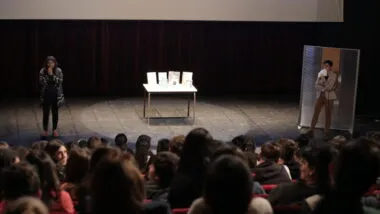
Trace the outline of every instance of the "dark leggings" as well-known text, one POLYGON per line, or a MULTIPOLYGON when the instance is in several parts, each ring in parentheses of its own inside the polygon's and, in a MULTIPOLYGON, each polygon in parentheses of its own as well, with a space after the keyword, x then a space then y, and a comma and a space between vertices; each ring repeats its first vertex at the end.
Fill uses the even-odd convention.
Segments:
POLYGON ((52 112, 52 116, 53 130, 55 130, 57 129, 58 119, 58 111, 57 100, 56 96, 54 97, 47 97, 47 99, 44 99, 43 106, 43 127, 44 131, 47 131, 48 129, 48 125, 49 121, 50 109, 52 112))

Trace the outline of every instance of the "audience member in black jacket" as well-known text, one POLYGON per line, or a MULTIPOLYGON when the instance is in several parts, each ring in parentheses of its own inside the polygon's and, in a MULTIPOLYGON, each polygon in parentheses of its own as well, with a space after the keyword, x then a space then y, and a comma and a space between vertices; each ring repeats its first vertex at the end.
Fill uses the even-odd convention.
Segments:
POLYGON ((301 175, 300 180, 295 183, 291 183, 281 184, 276 188, 271 191, 268 198, 272 205, 272 206, 285 205, 289 205, 295 203, 302 202, 306 198, 313 195, 318 194, 322 194, 330 189, 329 165, 335 156, 333 150, 328 147, 316 148, 306 147, 301 151, 300 155, 301 171, 301 175))
POLYGON ((282 183, 291 182, 290 178, 284 166, 277 164, 280 156, 280 151, 277 146, 276 146, 271 142, 267 142, 261 146, 260 160, 258 165, 253 171, 255 174, 255 180, 261 184, 278 184, 282 183))

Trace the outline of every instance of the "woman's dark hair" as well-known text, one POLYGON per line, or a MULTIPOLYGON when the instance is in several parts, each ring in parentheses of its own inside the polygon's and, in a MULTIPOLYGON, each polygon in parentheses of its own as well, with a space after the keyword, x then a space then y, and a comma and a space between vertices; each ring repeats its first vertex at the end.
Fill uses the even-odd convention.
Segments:
POLYGON ((127 147, 128 140, 127 136, 123 133, 118 133, 120 134, 117 134, 115 138, 115 142, 116 146, 118 146, 122 151, 126 151, 127 147))
POLYGON ((43 64, 43 67, 45 70, 46 73, 48 68, 48 63, 49 61, 53 61, 55 65, 53 69, 53 72, 55 72, 57 67, 58 67, 58 63, 55 57, 53 56, 47 56, 43 64))
POLYGON ((121 160, 123 161, 117 160, 112 161, 110 160, 104 160, 99 163, 94 172, 93 178, 91 184, 92 208, 92 214, 117 213, 142 213, 143 201, 145 197, 145 193, 144 182, 141 177, 139 171, 131 161, 121 160))
POLYGON ((44 150, 46 146, 48 143, 48 141, 44 141, 46 140, 42 141, 38 141, 33 143, 31 147, 32 150, 44 150))
POLYGON ((60 146, 64 146, 64 143, 62 141, 55 139, 50 141, 49 141, 44 148, 44 151, 49 155, 50 155, 51 158, 56 164, 58 161, 56 157, 57 151, 62 147, 60 146))
POLYGON ((160 139, 157 144, 157 153, 167 151, 169 151, 169 146, 170 140, 165 138, 161 139, 160 139))
POLYGON ((196 128, 191 131, 187 135, 183 146, 183 150, 181 155, 179 164, 178 171, 184 174, 192 176, 196 176, 197 175, 203 177, 210 160, 211 155, 215 149, 213 142, 213 138, 207 130, 203 128, 196 128))
POLYGON ((255 152, 256 147, 256 143, 255 143, 253 138, 252 136, 244 135, 239 135, 232 139, 232 144, 236 146, 242 150, 243 152, 248 151, 255 152))
POLYGON ((89 170, 90 160, 90 155, 88 150, 86 149, 79 148, 71 151, 66 165, 66 182, 67 182, 79 185, 87 174, 89 170))
POLYGON ((95 168, 100 161, 104 159, 117 159, 121 157, 121 153, 119 150, 112 148, 108 148, 104 147, 96 149, 96 150, 92 153, 90 161, 89 172, 93 172, 95 168))
POLYGON ((231 213, 242 214, 247 213, 252 197, 252 176, 248 167, 244 161, 239 157, 235 155, 221 155, 210 164, 206 177, 203 196, 206 202, 210 207, 213 213, 224 214, 231 213))
POLYGON ((6 200, 15 200, 21 197, 26 196, 31 196, 38 197, 38 193, 40 188, 40 180, 38 175, 34 167, 27 163, 21 162, 22 163, 12 165, 3 169, 0 177, 2 182, 4 198, 6 200))
POLYGON ((139 165, 140 171, 143 173, 147 172, 146 171, 148 159, 149 154, 150 154, 151 139, 152 138, 146 135, 140 135, 137 140, 136 143, 136 149, 135 158, 139 165))
POLYGON ((44 62, 43 67, 46 69, 49 67, 47 66, 49 62, 49 61, 53 61, 54 63, 54 69, 58 67, 58 63, 57 59, 53 56, 47 56, 44 62))
POLYGON ((60 192, 60 183, 58 178, 56 166, 50 156, 46 152, 42 151, 32 151, 27 155, 26 160, 31 164, 36 167, 40 179, 42 194, 41 200, 50 207, 51 203, 55 200, 59 200, 60 192))
POLYGON ((304 148, 300 151, 300 158, 308 163, 308 167, 315 170, 315 178, 320 194, 325 194, 331 190, 331 183, 329 166, 333 161, 338 154, 337 150, 329 146, 313 147, 308 146, 304 148))
POLYGON ((13 149, 17 154, 20 159, 20 161, 24 161, 25 159, 25 158, 30 151, 31 150, 23 146, 15 146, 17 147, 13 147, 13 149))

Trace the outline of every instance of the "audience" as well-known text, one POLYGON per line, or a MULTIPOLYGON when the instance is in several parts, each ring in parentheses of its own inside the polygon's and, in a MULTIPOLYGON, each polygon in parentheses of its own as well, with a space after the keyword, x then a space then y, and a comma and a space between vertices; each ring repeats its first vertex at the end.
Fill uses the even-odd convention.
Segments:
POLYGON ((267 200, 258 197, 252 198, 252 176, 247 164, 238 156, 226 154, 216 158, 210 165, 205 178, 205 184, 203 188, 203 193, 201 198, 195 200, 190 207, 189 214, 205 214, 209 213, 226 214, 232 213, 237 214, 252 214, 263 213, 267 214, 272 213, 272 209, 267 200), (230 183, 234 185, 225 185, 230 183))
POLYGON ((172 208, 178 208, 189 207, 193 201, 195 199, 201 196, 203 185, 203 183, 211 155, 215 149, 213 138, 207 130, 203 128, 196 128, 189 132, 185 139, 182 152, 180 158, 178 169, 176 174, 174 177, 169 190, 168 200, 172 208))
POLYGON ((177 170, 179 159, 178 155, 168 152, 161 152, 152 158, 151 157, 152 162, 149 166, 148 176, 149 180, 146 183, 146 189, 147 199, 156 200, 167 200, 167 196, 170 184, 177 170))
POLYGON ((16 200, 11 204, 8 205, 7 208, 4 213, 7 214, 49 214, 49 211, 45 204, 40 200, 39 199, 34 197, 26 196, 27 197, 22 197, 16 200))
POLYGON ((167 151, 169 151, 169 148, 170 140, 165 138, 164 139, 160 139, 157 143, 157 153, 167 151))
POLYGON ((182 153, 183 147, 183 145, 185 141, 185 136, 183 135, 179 135, 172 138, 169 143, 169 151, 175 154, 177 154, 180 158, 182 153))
POLYGON ((267 142, 261 146, 261 150, 259 163, 253 171, 255 174, 255 180, 262 184, 274 184, 287 183, 291 182, 289 174, 285 167, 282 165, 278 164, 280 156, 280 147, 275 144, 271 142, 267 142))
POLYGON ((272 206, 283 205, 289 205, 294 203, 298 203, 302 202, 305 198, 317 194, 323 194, 329 191, 330 187, 329 165, 337 154, 329 147, 326 146, 321 148, 305 147, 300 153, 300 179, 293 183, 284 183, 279 185, 274 189, 270 193, 268 198, 272 205, 272 206))
POLYGON ((157 143, 157 155, 151 152, 151 138, 146 135, 139 136, 136 142, 136 152, 127 147, 128 139, 122 132, 115 137, 115 144, 103 138, 91 137, 87 140, 81 139, 65 144, 57 139, 35 142, 29 148, 21 146, 10 146, 7 142, 0 141, 0 213, 33 213, 48 214, 81 213, 85 214, 116 213, 143 213, 166 214, 171 213, 171 209, 185 208, 181 213, 208 213, 212 214, 235 213, 359 213, 380 213, 376 208, 380 207, 377 181, 380 170, 380 139, 376 133, 348 141, 349 137, 339 135, 327 143, 309 139, 302 135, 294 141, 289 138, 263 144, 259 155, 255 153, 256 145, 252 136, 242 135, 233 138, 230 144, 214 139, 205 128, 192 129, 186 136, 181 135, 168 139, 160 139, 157 143))
POLYGON ((136 143, 136 150, 135 157, 138 163, 140 171, 145 174, 148 167, 148 163, 152 153, 150 150, 151 144, 151 137, 147 135, 140 135, 137 140, 136 143))
POLYGON ((306 200, 307 207, 315 213, 317 214, 342 213, 355 213, 359 214, 364 213, 380 213, 368 207, 364 207, 361 203, 361 198, 370 188, 376 181, 379 175, 380 165, 380 149, 379 142, 377 142, 367 138, 362 137, 360 138, 349 142, 344 146, 342 148, 332 171, 332 190, 325 194, 317 195, 310 197, 306 200))

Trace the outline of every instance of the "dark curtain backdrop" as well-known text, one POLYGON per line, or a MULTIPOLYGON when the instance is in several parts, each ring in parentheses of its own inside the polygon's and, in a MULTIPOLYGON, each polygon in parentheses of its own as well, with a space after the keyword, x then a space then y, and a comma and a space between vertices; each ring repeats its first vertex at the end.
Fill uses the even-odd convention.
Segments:
POLYGON ((358 96, 358 113, 372 114, 378 112, 380 104, 367 105, 370 98, 377 98, 379 73, 374 51, 379 44, 376 33, 379 17, 376 13, 375 3, 362 4, 358 1, 348 0, 345 3, 345 23, 223 22, 155 21, 115 21, 45 20, 0 20, 0 96, 38 96, 38 72, 46 55, 53 55, 57 58, 64 72, 64 89, 67 97, 74 96, 133 96, 142 94, 142 83, 146 82, 145 73, 149 70, 189 70, 194 72, 194 83, 200 90, 200 95, 255 94, 289 94, 298 95, 300 91, 303 45, 317 45, 361 49, 361 57, 358 96))

